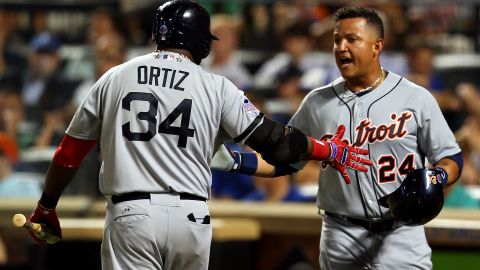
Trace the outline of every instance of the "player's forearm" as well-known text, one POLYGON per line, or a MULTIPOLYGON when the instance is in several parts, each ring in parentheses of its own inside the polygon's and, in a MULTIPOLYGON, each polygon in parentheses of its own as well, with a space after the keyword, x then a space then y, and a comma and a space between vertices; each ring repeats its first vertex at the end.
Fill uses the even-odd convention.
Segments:
POLYGON ((452 185, 458 180, 460 171, 459 165, 454 161, 453 160, 448 158, 444 158, 435 164, 435 167, 439 167, 443 169, 447 172, 448 176, 448 181, 444 187, 448 187, 452 185))
POLYGON ((55 208, 62 193, 65 188, 72 180, 80 164, 88 153, 96 144, 96 140, 83 140, 72 137, 68 135, 65 135, 55 154, 48 170, 42 195, 40 200, 40 204, 45 207, 51 209, 55 208))
POLYGON ((273 165, 279 165, 283 166, 296 163, 302 160, 308 160, 312 159, 321 160, 325 160, 329 158, 331 153, 328 145, 320 141, 312 139, 297 129, 292 127, 287 127, 280 123, 267 118, 264 118, 262 123, 255 129, 246 141, 246 144, 256 151, 260 153, 267 162, 273 165))
POLYGON ((261 158, 261 155, 255 152, 258 162, 257 168, 254 174, 255 176, 264 177, 272 177, 274 174, 275 170, 275 166, 271 165, 261 158))
POLYGON ((62 193, 66 187, 72 180, 76 173, 77 168, 68 167, 60 166, 52 162, 49 167, 45 181, 44 189, 40 200, 40 204, 45 207, 51 209, 55 208, 62 193))
POLYGON ((241 152, 233 151, 224 145, 221 145, 213 157, 210 166, 213 169, 224 171, 236 172, 249 175, 253 175, 261 177, 274 177, 291 174, 297 171, 289 166, 274 166, 265 161, 259 153, 255 152, 241 152))

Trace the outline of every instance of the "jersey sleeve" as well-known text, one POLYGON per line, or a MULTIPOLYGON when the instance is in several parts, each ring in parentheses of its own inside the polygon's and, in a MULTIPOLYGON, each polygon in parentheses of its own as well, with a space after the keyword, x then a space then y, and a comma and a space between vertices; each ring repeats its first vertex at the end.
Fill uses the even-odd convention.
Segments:
POLYGON ((111 72, 107 72, 98 80, 90 90, 85 98, 78 108, 66 131, 67 134, 77 139, 92 140, 96 140, 100 138, 102 113, 102 106, 103 96, 108 85, 111 72))
POLYGON ((224 78, 224 88, 223 103, 221 115, 221 127, 231 138, 235 139, 235 141, 243 144, 254 130, 263 121, 254 120, 261 116, 259 111, 244 94, 243 91, 239 90, 231 82, 224 78))
POLYGON ((419 131, 418 138, 420 147, 422 151, 426 156, 428 160, 431 164, 434 164, 444 157, 450 156, 459 153, 461 150, 457 143, 454 135, 447 123, 434 97, 428 91, 422 98, 423 102, 419 122, 419 131))

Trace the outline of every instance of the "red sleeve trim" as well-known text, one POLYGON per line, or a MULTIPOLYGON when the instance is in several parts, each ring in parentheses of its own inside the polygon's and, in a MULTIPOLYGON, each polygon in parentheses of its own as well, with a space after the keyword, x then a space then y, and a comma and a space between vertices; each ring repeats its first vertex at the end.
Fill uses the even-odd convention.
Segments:
POLYGON ((77 168, 85 157, 96 144, 98 140, 84 140, 75 138, 68 135, 65 135, 57 149, 53 159, 53 162, 57 165, 65 167, 73 168, 77 168))

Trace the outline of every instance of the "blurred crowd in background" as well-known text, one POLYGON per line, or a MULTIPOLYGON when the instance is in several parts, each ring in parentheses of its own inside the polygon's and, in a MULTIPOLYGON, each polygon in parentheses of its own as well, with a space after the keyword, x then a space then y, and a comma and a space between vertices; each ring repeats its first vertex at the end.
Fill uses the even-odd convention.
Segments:
MULTIPOLYGON (((136 56, 154 51, 150 38, 153 11, 162 1, 125 0, 121 1, 34 1, 13 1, 0 1, 0 197, 39 197, 48 164, 74 112, 96 80, 110 68, 136 56)), ((221 41, 214 42, 211 55, 201 63, 205 69, 225 76, 243 90, 257 107, 274 119, 287 123, 309 91, 332 81, 339 76, 332 53, 332 31, 334 26, 331 16, 339 7, 360 1, 312 1, 306 0, 276 1, 199 1, 207 7, 212 15, 212 31, 221 41)), ((436 98, 451 128, 455 133, 463 151, 465 164, 461 181, 448 193, 446 207, 480 208, 480 75, 480 31, 480 4, 473 1, 462 1, 434 3, 430 1, 385 1, 363 1, 363 5, 377 9, 383 18, 386 29, 385 46, 381 62, 385 69, 401 75, 431 91, 436 98)), ((268 179, 222 172, 213 172, 213 195, 215 199, 314 202, 318 176, 321 169, 318 163, 312 161, 304 170, 291 176, 268 179)), ((101 159, 98 148, 87 157, 74 181, 65 192, 71 195, 85 195, 100 199, 97 182, 101 159)))

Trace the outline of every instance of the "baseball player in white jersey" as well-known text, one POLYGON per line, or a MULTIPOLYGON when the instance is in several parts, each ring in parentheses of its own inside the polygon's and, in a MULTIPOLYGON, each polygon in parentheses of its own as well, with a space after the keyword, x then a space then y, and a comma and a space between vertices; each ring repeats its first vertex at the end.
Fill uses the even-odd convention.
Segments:
MULTIPOLYGON (((335 12, 336 23, 334 33, 334 52, 337 64, 342 76, 330 84, 310 92, 288 124, 315 137, 330 139, 339 125, 346 125, 346 140, 355 146, 369 150, 369 159, 375 163, 368 172, 347 171, 353 183, 347 185, 343 182, 340 173, 325 165, 318 183, 317 206, 325 211, 320 241, 320 269, 432 269, 431 250, 426 240, 423 226, 404 226, 394 220, 390 209, 380 206, 378 199, 396 190, 412 169, 426 168, 425 158, 434 167, 427 171, 445 186, 452 185, 460 176, 463 163, 460 149, 440 110, 436 101, 429 91, 381 67, 379 58, 383 45, 383 23, 375 11, 359 7, 346 7, 335 12)), ((305 162, 290 165, 300 170, 305 162)))
MULTIPOLYGON (((190 270, 207 269, 212 232, 207 201, 210 196, 211 174, 209 166, 215 144, 226 138, 249 145, 273 165, 284 165, 304 160, 329 160, 339 163, 335 168, 345 173, 347 167, 367 172, 371 162, 356 155, 369 153, 338 141, 321 142, 305 135, 296 129, 288 127, 264 117, 232 83, 223 77, 205 72, 198 64, 209 54, 212 42, 217 38, 210 33, 210 17, 203 7, 192 1, 174 0, 160 6, 154 17, 153 39, 157 44, 157 51, 131 60, 108 71, 98 80, 76 112, 54 157, 48 171, 43 192, 38 204, 29 218, 31 222, 43 223, 52 230, 53 234, 61 238, 61 229, 55 209, 62 192, 71 180, 83 158, 98 141, 100 145, 103 161, 100 176, 100 190, 108 198, 102 250, 102 269, 175 269, 190 270)), ((33 234, 34 240, 43 241, 33 234)))

